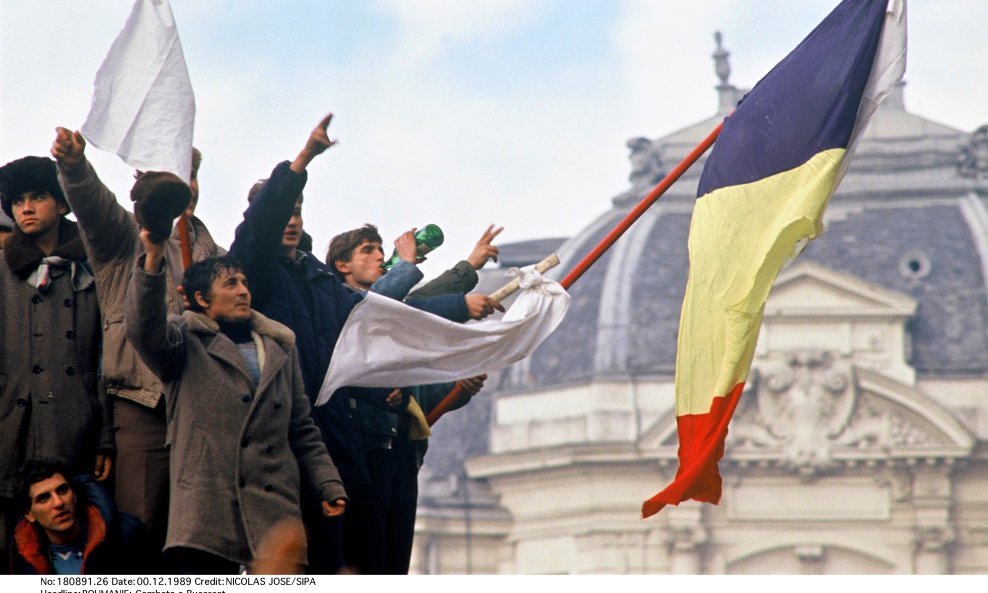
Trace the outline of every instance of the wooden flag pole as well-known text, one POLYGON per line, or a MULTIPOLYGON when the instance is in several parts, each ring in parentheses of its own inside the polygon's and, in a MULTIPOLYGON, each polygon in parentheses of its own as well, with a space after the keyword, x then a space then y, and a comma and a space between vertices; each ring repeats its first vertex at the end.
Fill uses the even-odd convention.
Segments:
POLYGON ((182 259, 183 269, 187 269, 192 263, 192 252, 190 242, 189 223, 187 215, 183 212, 178 219, 178 230, 182 259))
MULTIPOLYGON (((560 282, 561 286, 567 289, 581 277, 617 240, 650 207, 711 147, 723 128, 722 121, 674 168, 579 262, 560 282)), ((430 427, 459 400, 463 390, 458 383, 426 417, 430 427)))

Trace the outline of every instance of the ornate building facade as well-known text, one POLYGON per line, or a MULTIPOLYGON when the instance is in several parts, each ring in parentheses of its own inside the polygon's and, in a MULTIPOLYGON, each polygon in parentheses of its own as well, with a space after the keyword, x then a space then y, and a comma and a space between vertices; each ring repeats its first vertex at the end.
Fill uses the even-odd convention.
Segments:
MULTIPOLYGON (((571 290, 573 304, 562 326, 528 359, 490 378, 488 394, 439 421, 421 477, 413 573, 933 574, 988 574, 988 125, 968 134, 907 112, 901 87, 876 113, 826 214, 826 232, 780 273, 767 304, 751 376, 732 423, 721 470, 725 491, 720 506, 687 502, 647 520, 639 519, 641 501, 671 482, 677 468, 673 378, 677 325, 687 272, 687 234, 702 162, 694 166, 571 290)), ((659 139, 631 139, 631 184, 595 222, 567 240, 548 239, 503 247, 502 265, 526 265, 557 249, 563 264, 554 272, 560 277, 729 112, 743 92, 731 85, 728 55, 717 38, 718 111, 713 117, 659 139)), ((500 285, 503 277, 495 270, 486 272, 481 289, 500 285)))

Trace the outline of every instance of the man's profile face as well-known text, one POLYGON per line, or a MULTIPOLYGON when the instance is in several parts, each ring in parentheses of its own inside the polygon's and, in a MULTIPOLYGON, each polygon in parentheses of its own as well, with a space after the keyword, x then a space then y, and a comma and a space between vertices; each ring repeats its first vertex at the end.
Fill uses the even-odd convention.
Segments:
POLYGON ((384 251, 380 242, 373 242, 365 240, 353 250, 350 261, 346 262, 338 261, 335 266, 344 275, 346 284, 368 290, 385 272, 381 265, 384 260, 384 251))
POLYGON ((29 488, 30 507, 25 516, 28 521, 39 524, 48 534, 63 534, 71 532, 77 527, 76 508, 76 496, 66 478, 60 472, 34 484, 29 488))
POLYGON ((251 297, 245 275, 241 271, 221 270, 219 274, 212 282, 209 295, 203 296, 201 292, 196 292, 195 297, 206 315, 213 319, 224 321, 247 321, 250 317, 250 311, 251 297))
POLYGON ((15 222, 23 233, 29 235, 41 235, 56 225, 59 217, 67 212, 67 208, 47 192, 34 192, 28 191, 13 199, 11 209, 15 222))
POLYGON ((297 249, 302 236, 302 228, 303 224, 302 217, 302 201, 300 199, 296 201, 292 215, 283 232, 282 243, 282 247, 285 252, 291 252, 297 249))

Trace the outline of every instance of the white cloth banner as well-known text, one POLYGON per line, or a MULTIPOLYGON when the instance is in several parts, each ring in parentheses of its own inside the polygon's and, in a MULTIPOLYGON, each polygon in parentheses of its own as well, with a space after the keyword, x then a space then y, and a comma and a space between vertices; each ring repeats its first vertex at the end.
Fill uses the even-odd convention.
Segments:
POLYGON ((570 295, 556 282, 547 280, 531 268, 515 272, 522 275, 521 293, 502 317, 464 324, 456 323, 373 293, 367 293, 362 301, 356 305, 344 325, 316 403, 320 405, 326 403, 334 391, 343 386, 394 387, 450 382, 503 368, 526 357, 553 332, 562 320, 570 304, 570 295))
POLYGON ((81 130, 86 139, 98 148, 119 155, 125 163, 137 169, 148 171, 170 171, 188 182, 191 172, 191 156, 195 111, 195 101, 187 68, 172 12, 168 0, 137 0, 123 30, 114 42, 96 76, 93 99, 89 114, 81 130))

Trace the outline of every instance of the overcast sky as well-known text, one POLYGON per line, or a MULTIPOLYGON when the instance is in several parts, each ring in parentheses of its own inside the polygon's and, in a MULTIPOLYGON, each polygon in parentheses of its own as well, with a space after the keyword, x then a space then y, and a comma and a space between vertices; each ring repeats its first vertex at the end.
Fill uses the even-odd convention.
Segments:
MULTIPOLYGON (((432 274, 464 257, 488 222, 506 226, 502 241, 572 235, 610 206, 610 198, 626 189, 629 169, 625 140, 637 136, 659 137, 712 115, 716 108, 713 31, 721 30, 731 58, 733 84, 749 88, 804 37, 837 4, 837 0, 706 0, 699 2, 644 0, 374 0, 362 1, 298 0, 171 0, 197 100, 195 144, 204 152, 199 213, 221 244, 228 245, 245 206, 246 191, 279 161, 293 158, 316 122, 329 110, 336 114, 330 131, 341 143, 312 163, 303 216, 320 257, 332 235, 369 221, 379 224, 388 244, 402 230, 434 221, 445 229, 448 241, 425 267, 432 274)), ((88 113, 96 71, 131 10, 133 0, 1 0, 0 15, 0 164, 28 154, 47 155, 56 125, 79 128, 88 113)), ((968 132, 988 122, 988 2, 981 0, 914 0, 909 3, 909 58, 905 99, 910 111, 968 132)), ((126 204, 133 173, 115 156, 90 148, 89 155, 106 183, 126 204)))

